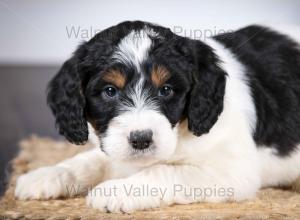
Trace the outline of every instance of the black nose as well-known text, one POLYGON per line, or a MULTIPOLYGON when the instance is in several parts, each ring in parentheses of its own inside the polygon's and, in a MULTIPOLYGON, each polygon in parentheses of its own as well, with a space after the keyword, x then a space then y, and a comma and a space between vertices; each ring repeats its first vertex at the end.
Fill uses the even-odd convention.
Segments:
POLYGON ((129 141, 129 142, 132 146, 135 149, 139 149, 139 150, 148 148, 152 142, 152 138, 153 134, 152 130, 148 129, 144 130, 138 130, 130 132, 129 141))

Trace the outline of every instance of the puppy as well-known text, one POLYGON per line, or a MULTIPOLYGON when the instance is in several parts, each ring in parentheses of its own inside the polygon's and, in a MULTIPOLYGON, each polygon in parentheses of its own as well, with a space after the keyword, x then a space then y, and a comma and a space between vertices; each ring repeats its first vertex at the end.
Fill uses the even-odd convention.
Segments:
POLYGON ((53 166, 40 168, 23 175, 17 180, 15 196, 20 199, 47 199, 87 194, 87 205, 102 211, 117 212, 129 212, 174 204, 186 204, 198 202, 210 202, 239 201, 253 198, 260 188, 270 186, 289 185, 300 176, 300 51, 296 39, 262 26, 249 26, 236 31, 219 35, 203 42, 175 35, 170 29, 140 21, 120 23, 103 31, 77 49, 72 57, 64 63, 59 72, 49 84, 48 93, 48 102, 56 118, 56 122, 60 132, 72 143, 83 144, 89 139, 95 143, 95 148, 53 166))

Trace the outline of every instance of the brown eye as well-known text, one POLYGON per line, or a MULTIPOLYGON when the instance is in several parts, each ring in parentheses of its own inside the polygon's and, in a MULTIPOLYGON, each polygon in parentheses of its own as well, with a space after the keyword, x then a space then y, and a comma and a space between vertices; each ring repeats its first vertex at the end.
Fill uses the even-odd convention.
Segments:
POLYGON ((159 94, 157 95, 164 97, 168 97, 172 95, 173 94, 173 90, 170 86, 166 85, 164 86, 159 90, 159 94))
POLYGON ((107 86, 104 90, 105 95, 110 98, 112 98, 116 96, 117 94, 117 89, 115 87, 111 86, 107 86))

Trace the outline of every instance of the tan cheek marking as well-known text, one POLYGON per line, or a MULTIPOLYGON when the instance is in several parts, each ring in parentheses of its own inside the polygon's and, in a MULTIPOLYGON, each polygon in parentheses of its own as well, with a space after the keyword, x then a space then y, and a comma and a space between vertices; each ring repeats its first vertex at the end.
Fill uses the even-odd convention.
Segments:
POLYGON ((158 87, 162 86, 170 77, 170 73, 169 72, 165 67, 161 66, 157 66, 155 67, 154 67, 152 72, 151 75, 151 79, 154 84, 158 87))
POLYGON ((126 81, 126 79, 124 75, 118 70, 110 70, 109 72, 105 73, 104 77, 102 78, 107 82, 112 83, 112 84, 121 89, 124 88, 126 81))

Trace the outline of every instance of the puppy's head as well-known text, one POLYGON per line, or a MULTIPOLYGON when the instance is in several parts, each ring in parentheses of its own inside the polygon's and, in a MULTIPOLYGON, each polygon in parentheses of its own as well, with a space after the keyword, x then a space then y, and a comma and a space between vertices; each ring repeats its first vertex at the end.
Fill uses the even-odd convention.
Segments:
POLYGON ((225 74, 218 66, 218 60, 211 48, 200 42, 178 36, 172 33, 169 29, 143 22, 125 22, 105 30, 98 34, 88 42, 80 46, 69 60, 64 63, 60 71, 50 83, 48 90, 48 102, 55 116, 59 131, 72 143, 81 144, 86 142, 88 138, 88 130, 87 121, 91 124, 100 140, 102 150, 110 156, 121 160, 140 160, 146 163, 167 159, 175 152, 177 140, 177 126, 182 120, 188 119, 188 129, 197 136, 208 132, 216 121, 223 108, 223 100, 225 84, 225 74))

